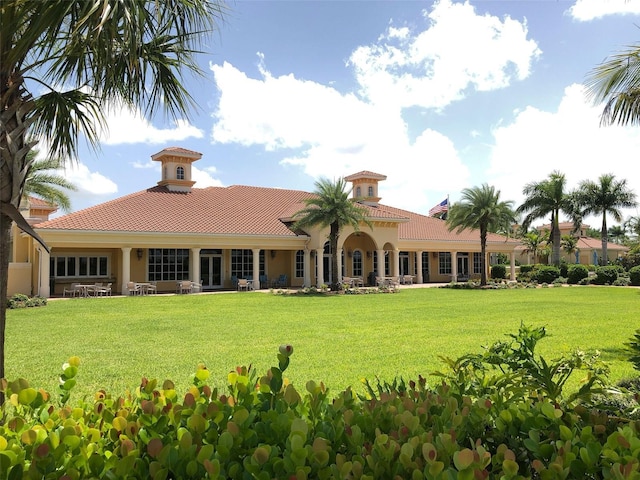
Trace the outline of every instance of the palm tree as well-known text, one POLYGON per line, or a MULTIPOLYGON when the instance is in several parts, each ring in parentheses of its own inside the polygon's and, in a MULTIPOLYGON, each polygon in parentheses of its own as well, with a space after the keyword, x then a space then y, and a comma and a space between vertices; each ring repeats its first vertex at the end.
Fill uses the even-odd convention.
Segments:
POLYGON ((617 222, 621 222, 623 218, 620 208, 628 208, 637 206, 636 195, 627 186, 626 180, 616 180, 614 174, 602 174, 596 182, 588 180, 581 182, 575 195, 576 201, 581 211, 581 216, 594 215, 602 215, 602 223, 600 232, 600 236, 602 244, 602 265, 608 264, 607 249, 608 238, 607 221, 607 214, 610 214, 617 222))
POLYGON ((593 69, 586 80, 587 94, 597 104, 605 103, 601 119, 601 125, 608 125, 618 124, 622 126, 640 124, 640 45, 630 47, 625 51, 611 57, 593 69))
POLYGON ((341 177, 337 181, 333 182, 327 179, 320 179, 315 184, 315 196, 305 200, 305 207, 294 214, 295 221, 293 228, 302 230, 306 228, 319 226, 324 228, 328 226, 330 229, 328 237, 332 256, 332 275, 330 288, 333 292, 341 287, 338 280, 338 265, 337 246, 340 233, 344 226, 352 226, 357 232, 362 222, 371 227, 371 223, 367 217, 367 211, 358 203, 349 199, 349 192, 346 188, 346 181, 341 177))
POLYGON ((532 254, 534 259, 534 263, 538 263, 540 254, 542 253, 544 246, 548 241, 548 233, 540 233, 537 229, 533 229, 525 234, 521 237, 522 242, 525 247, 523 253, 532 254))
POLYGON ((71 210, 71 203, 69 197, 62 189, 77 191, 77 187, 62 176, 54 173, 62 167, 62 161, 57 158, 50 158, 39 160, 34 160, 37 155, 37 150, 31 150, 27 156, 27 160, 30 165, 27 174, 23 190, 23 198, 31 196, 35 196, 67 212, 71 210))
POLYGON ((626 233, 626 229, 624 225, 615 225, 609 228, 608 235, 613 241, 614 243, 619 244, 623 244, 627 237, 626 233))
POLYGON ((580 222, 576 214, 575 204, 572 195, 566 192, 566 179, 564 174, 554 170, 549 176, 549 178, 539 182, 533 182, 524 186, 523 193, 526 197, 524 203, 515 211, 519 214, 528 212, 522 223, 523 228, 527 229, 534 220, 542 218, 549 214, 551 215, 551 232, 550 237, 552 245, 552 264, 560 266, 561 233, 559 227, 559 221, 560 213, 563 212, 571 217, 576 225, 580 222))
POLYGON ((624 225, 625 229, 633 233, 633 234, 637 236, 635 237, 640 236, 640 216, 630 216, 624 223, 624 225))
POLYGON ((486 265, 486 250, 487 234, 491 232, 504 231, 509 232, 516 220, 512 201, 500 201, 500 191, 484 183, 481 187, 466 188, 462 192, 462 200, 451 206, 446 222, 449 231, 456 229, 458 233, 465 229, 479 229, 480 233, 481 259, 481 287, 487 284, 486 265))
POLYGON ((99 0, 2 0, 0 6, 0 378, 4 377, 4 351, 10 230, 13 220, 45 246, 18 211, 30 165, 28 155, 35 144, 34 138, 46 138, 51 141, 47 157, 67 159, 76 157, 78 137, 82 134, 91 146, 97 147, 107 107, 114 104, 139 108, 151 116, 160 108, 175 118, 185 116, 194 102, 182 84, 182 68, 195 73, 203 72, 195 60, 199 46, 207 34, 214 30, 225 11, 219 0, 132 0, 116 3, 99 0))
MULTIPOLYGON (((563 235, 561 239, 561 245, 563 250, 570 256, 574 254, 578 251, 577 245, 579 238, 573 235, 563 235)), ((575 263, 579 263, 577 257, 575 263)))

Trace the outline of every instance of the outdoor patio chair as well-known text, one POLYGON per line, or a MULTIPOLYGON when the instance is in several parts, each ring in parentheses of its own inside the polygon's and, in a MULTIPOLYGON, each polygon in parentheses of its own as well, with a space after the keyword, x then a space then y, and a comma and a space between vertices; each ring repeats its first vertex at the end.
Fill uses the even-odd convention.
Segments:
POLYGON ((147 294, 156 294, 157 292, 157 282, 153 281, 154 282, 150 282, 146 287, 146 290, 147 294))
POLYGON ((77 283, 72 283, 67 289, 66 286, 63 290, 63 297, 66 297, 67 292, 71 297, 75 297, 76 295, 80 296, 81 295, 81 291, 82 290, 77 287, 77 283))
POLYGON ((127 288, 129 295, 140 295, 141 291, 140 287, 137 283, 133 282, 128 282, 127 284, 127 288))
POLYGON ((108 283, 105 287, 100 282, 100 285, 96 284, 96 287, 94 287, 94 295, 97 296, 111 296, 112 290, 112 283, 108 283))
POLYGON ((276 281, 276 287, 287 287, 288 285, 288 278, 286 274, 281 274, 276 281))
POLYGON ((269 283, 267 275, 261 275, 259 276, 260 288, 267 288, 269 283))
POLYGON ((243 291, 248 291, 249 289, 249 281, 246 279, 238 279, 237 284, 237 290, 240 291, 245 290, 243 291))
POLYGON ((180 282, 179 291, 179 293, 183 294, 187 294, 191 293, 192 289, 192 282, 188 280, 184 280, 180 282))

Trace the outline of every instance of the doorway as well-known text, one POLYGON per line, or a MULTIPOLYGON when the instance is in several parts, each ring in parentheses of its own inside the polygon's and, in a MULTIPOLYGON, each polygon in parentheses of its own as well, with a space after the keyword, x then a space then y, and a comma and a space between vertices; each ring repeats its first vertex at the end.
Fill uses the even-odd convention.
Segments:
POLYGON ((469 278, 469 258, 467 253, 459 253, 457 256, 457 281, 467 281, 469 278))
POLYGON ((202 254, 201 252, 200 259, 200 281, 203 290, 208 289, 215 289, 222 288, 222 253, 208 253, 202 254))

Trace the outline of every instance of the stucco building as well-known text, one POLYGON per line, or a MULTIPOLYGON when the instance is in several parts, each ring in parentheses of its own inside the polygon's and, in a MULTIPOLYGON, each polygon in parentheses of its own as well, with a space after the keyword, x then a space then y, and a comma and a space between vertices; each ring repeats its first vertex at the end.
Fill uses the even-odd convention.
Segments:
MULTIPOLYGON (((161 163, 161 180, 153 187, 50 220, 48 216, 54 209, 35 199, 24 207, 24 213, 50 249, 49 253, 30 237, 14 227, 10 268, 9 295, 18 292, 47 297, 60 294, 72 282, 108 282, 113 284, 113 292, 126 294, 128 282, 157 282, 158 291, 174 292, 178 280, 189 280, 201 284, 204 291, 234 288, 237 278, 253 278, 256 288, 269 288, 276 278, 286 277, 288 286, 297 287, 328 284, 331 277, 331 257, 327 240, 328 228, 296 232, 292 227, 295 215, 313 194, 305 191, 237 185, 226 187, 197 188, 191 176, 191 166, 202 154, 173 146, 153 155, 152 159, 161 163)), ((380 185, 387 177, 373 172, 363 171, 344 178, 353 185, 352 196, 362 204, 373 227, 362 225, 359 231, 345 227, 338 240, 340 276, 361 277, 367 283, 371 276, 413 275, 417 283, 463 280, 480 276, 480 238, 479 231, 449 232, 445 221, 382 204, 380 185)), ((510 257, 510 276, 515 279, 515 249, 520 242, 495 234, 488 234, 487 254, 504 253, 510 257)))

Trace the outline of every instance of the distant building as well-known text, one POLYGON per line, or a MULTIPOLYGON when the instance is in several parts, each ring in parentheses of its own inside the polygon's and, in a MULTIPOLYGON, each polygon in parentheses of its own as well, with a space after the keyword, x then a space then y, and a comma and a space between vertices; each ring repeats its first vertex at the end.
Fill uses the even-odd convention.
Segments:
MULTIPOLYGON (((43 296, 60 295, 71 282, 113 282, 113 293, 127 293, 128 282, 157 282, 158 291, 174 292, 178 281, 190 280, 201 284, 204 291, 232 289, 239 278, 251 278, 257 288, 269 288, 276 278, 285 278, 288 286, 297 287, 328 284, 332 275, 327 229, 293 230, 294 215, 305 206, 304 201, 314 194, 305 191, 237 185, 226 187, 195 188, 190 166, 203 155, 183 148, 171 147, 153 155, 152 159, 161 163, 161 178, 156 186, 50 220, 47 213, 52 213, 34 199, 24 213, 50 249, 50 254, 15 226, 10 269, 9 295, 18 292, 43 296)), ((379 183, 387 177, 366 170, 344 178, 353 185, 352 195, 366 210, 373 228, 363 224, 358 232, 346 227, 338 239, 340 276, 361 277, 366 285, 372 277, 412 275, 417 283, 441 282, 479 278, 481 265, 479 231, 449 232, 443 220, 380 204, 379 183)), ((511 258, 511 278, 515 278, 515 251, 519 241, 496 234, 488 234, 487 255, 501 253, 511 258)))

